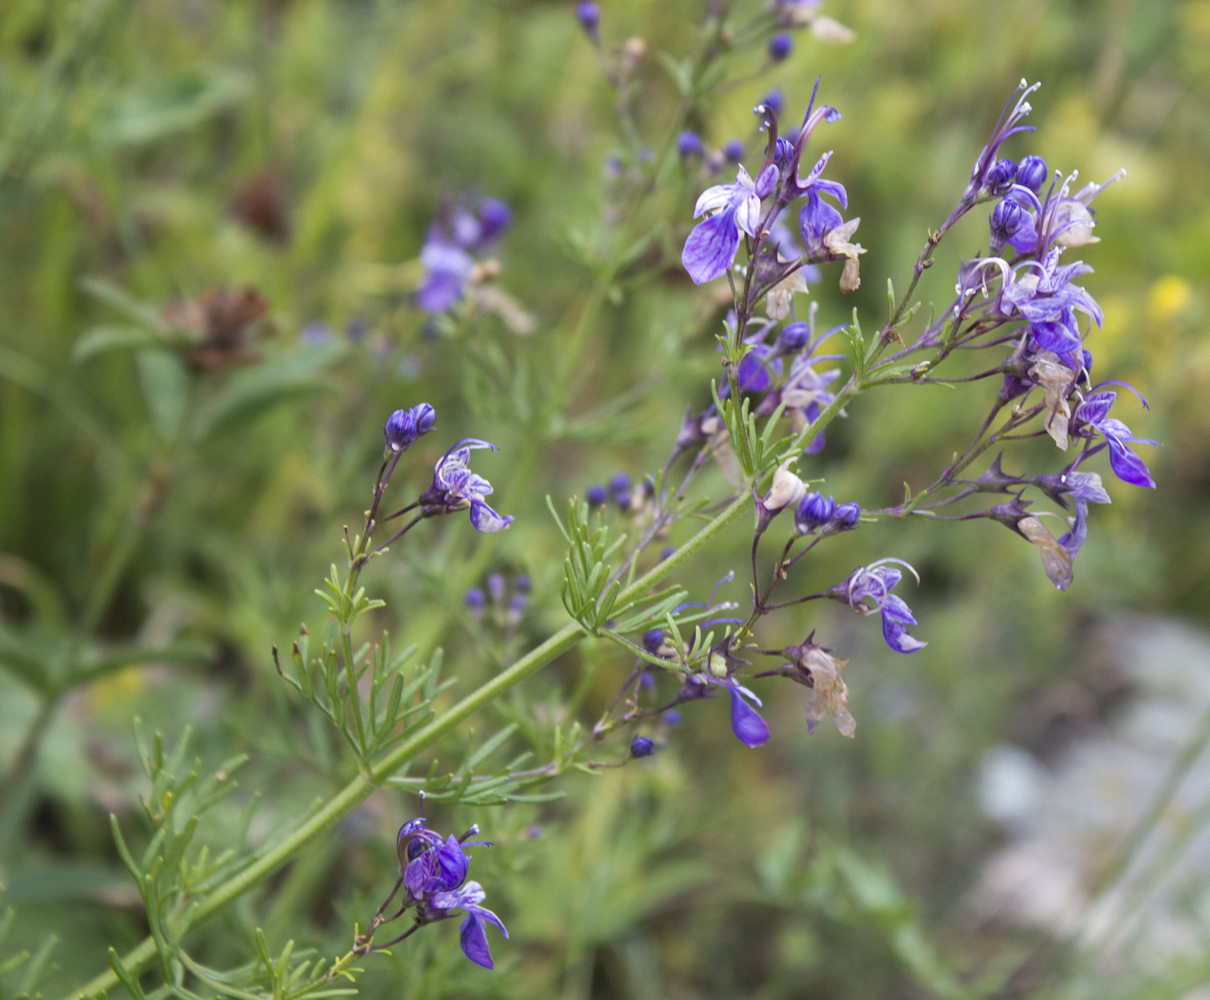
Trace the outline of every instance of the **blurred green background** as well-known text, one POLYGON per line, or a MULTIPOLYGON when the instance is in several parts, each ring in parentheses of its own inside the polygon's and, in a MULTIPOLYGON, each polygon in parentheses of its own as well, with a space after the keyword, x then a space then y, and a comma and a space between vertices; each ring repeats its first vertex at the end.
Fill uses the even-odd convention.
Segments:
MULTIPOLYGON (((105 947, 137 944, 147 925, 108 835, 111 811, 138 837, 137 796, 146 792, 130 729, 134 715, 173 743, 192 725, 192 749, 210 768, 234 752, 251 753, 236 807, 263 792, 248 836, 261 839, 340 786, 349 773, 274 674, 269 648, 324 620, 313 593, 368 500, 387 414, 425 399, 438 409, 438 429, 400 467, 410 489, 423 489, 435 458, 461 436, 487 437, 502 450, 474 458, 515 525, 501 536, 476 536, 460 518, 422 527, 405 553, 374 563, 362 582, 389 602, 380 624, 427 651, 439 644, 462 693, 565 621, 558 597, 564 547, 545 509, 622 469, 636 478, 662 465, 686 407, 707 405, 718 316, 676 260, 703 177, 673 164, 630 226, 658 234, 640 272, 614 284, 560 395, 559 366, 614 238, 601 219, 604 159, 626 153, 609 90, 567 2, 448 0, 444 4, 289 0, 238 3, 8 0, 0 14, 0 763, 4 768, 0 879, 17 917, 3 946, 14 952, 57 938, 40 991, 57 997, 105 968, 105 947), (413 306, 419 248, 439 200, 470 188, 510 203, 516 222, 499 246, 500 284, 537 322, 521 336, 491 313, 434 328, 413 306), (168 303, 196 300, 213 285, 257 289, 268 305, 241 364, 190 367, 139 340, 168 303), (517 636, 475 627, 460 594, 491 570, 530 575, 534 593, 517 636)), ((909 598, 929 648, 908 659, 884 648, 875 622, 805 610, 773 625, 766 647, 817 637, 846 657, 857 740, 805 730, 799 691, 767 690, 772 742, 752 752, 732 740, 722 703, 695 705, 651 763, 559 780, 559 803, 430 813, 440 830, 477 820, 498 847, 477 852, 474 873, 512 933, 491 975, 464 962, 450 926, 426 930, 390 957, 365 962, 367 995, 634 997, 1180 996, 1210 977, 1210 946, 1154 969, 1124 946, 1117 966, 1087 961, 1046 933, 969 915, 981 862, 1005 836, 978 808, 978 766, 986 749, 1010 741, 1057 768, 1070 741, 1107 725, 1122 687, 1105 681, 1099 631, 1146 613, 1210 625, 1210 345, 1203 332, 1210 239, 1210 1, 831 2, 824 11, 857 32, 851 45, 827 45, 801 30, 791 58, 761 75, 764 37, 727 55, 728 90, 709 101, 682 103, 659 54, 688 59, 700 49, 701 2, 605 3, 604 46, 642 38, 635 117, 643 142, 663 149, 681 113, 713 149, 735 136, 758 150, 750 107, 777 84, 794 119, 821 75, 821 97, 844 113, 812 147, 836 149, 827 175, 845 183, 864 247, 861 290, 842 298, 831 272, 812 290, 824 325, 846 321, 855 304, 869 329, 885 317, 887 277, 901 289, 928 230, 949 214, 1001 105, 1021 77, 1042 81, 1028 135, 1005 147, 1091 180, 1128 170, 1097 202, 1099 243, 1083 249, 1106 324, 1090 338, 1096 377, 1130 380, 1153 405, 1148 413, 1122 395, 1123 420, 1164 447, 1145 450, 1157 492, 1110 484, 1114 505, 1094 510, 1071 590, 1055 593, 1028 544, 992 523, 871 525, 820 550, 811 577, 821 588, 885 554, 911 560, 925 581, 909 598)), ((295 864, 197 933, 197 950, 218 967, 249 960, 252 929, 335 955, 394 882, 393 831, 415 812, 415 799, 383 791, 295 864)), ((873 508, 929 483, 982 417, 994 390, 980 384, 957 392, 888 390, 857 400, 808 474, 873 508)), ((530 682, 512 709, 547 725, 583 676, 591 706, 608 699, 629 666, 609 645, 589 643, 530 682)), ((959 260, 987 246, 979 210, 946 240, 917 297, 943 307, 959 260)), ((682 582, 699 600, 729 567, 743 573, 748 543, 740 529, 682 582)), ((1006 457, 1009 470, 1054 471, 1053 446, 1006 457)), ((1122 839, 1095 846, 1112 873, 1122 839)), ((762 9, 736 3, 737 24, 762 9)))

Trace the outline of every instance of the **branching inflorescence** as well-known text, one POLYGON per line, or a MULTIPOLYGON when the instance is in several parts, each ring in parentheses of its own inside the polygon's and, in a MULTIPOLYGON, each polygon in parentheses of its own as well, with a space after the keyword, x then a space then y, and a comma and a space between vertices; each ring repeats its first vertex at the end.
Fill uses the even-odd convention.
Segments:
MULTIPOLYGON (((333 569, 321 592, 333 618, 321 656, 309 659, 305 628, 294 648, 294 674, 285 679, 331 721, 357 756, 358 776, 296 832, 178 916, 153 919, 153 938, 112 966, 123 982, 158 950, 170 969, 175 941, 331 826, 382 783, 419 787, 473 804, 476 788, 501 800, 574 767, 587 771, 647 759, 666 743, 687 704, 727 697, 733 734, 749 748, 771 739, 753 682, 780 676, 808 688, 805 715, 809 733, 828 717, 845 737, 857 731, 843 674, 848 661, 816 641, 816 629, 788 648, 763 648, 757 630, 768 616, 830 600, 863 617, 878 615, 887 647, 908 655, 927 646, 901 585, 916 569, 891 555, 856 567, 844 578, 808 583, 812 552, 878 518, 998 521, 1038 548, 1046 575, 1060 590, 1072 585, 1074 561, 1087 539, 1089 506, 1111 500, 1092 460, 1106 450, 1110 470, 1128 485, 1156 486, 1133 445, 1147 443, 1111 414, 1121 382, 1093 382, 1089 334, 1103 319, 1099 304, 1077 281, 1092 268, 1069 255, 1095 242, 1092 202, 1110 181, 1075 188, 1076 173, 1053 175, 1034 153, 1015 162, 1000 155, 1007 140, 1024 132, 1033 86, 1020 85, 1006 104, 951 214, 927 237, 904 292, 877 333, 866 337, 857 322, 821 325, 817 302, 800 314, 796 305, 827 264, 839 264, 841 292, 858 289, 862 253, 845 186, 825 175, 832 152, 806 156, 816 134, 842 119, 836 108, 817 102, 818 80, 799 127, 782 129, 782 96, 772 92, 753 109, 766 138, 762 157, 744 162, 744 143, 734 140, 712 152, 682 119, 669 138, 666 161, 705 179, 734 168, 735 180, 707 185, 681 223, 683 270, 696 286, 726 278, 732 297, 717 343, 725 375, 683 418, 663 466, 637 481, 625 471, 589 488, 556 519, 569 548, 559 595, 572 620, 439 716, 434 711, 440 655, 406 679, 408 651, 392 658, 385 643, 355 651, 352 632, 361 615, 379 606, 357 584, 364 568, 424 520, 466 510, 478 533, 499 533, 514 520, 488 504, 492 484, 470 468, 472 452, 496 446, 466 437, 440 455, 425 488, 388 514, 382 505, 405 454, 437 425, 433 407, 424 402, 391 413, 383 428, 385 448, 361 531, 345 538, 347 569, 333 569), (827 447, 829 426, 865 391, 891 385, 952 385, 989 381, 994 390, 967 443, 925 488, 884 509, 823 493, 808 464, 827 447), (616 695, 591 727, 560 729, 548 760, 480 780, 471 767, 516 731, 505 727, 453 777, 408 778, 398 772, 456 726, 589 636, 607 639, 625 651, 630 668, 616 695), (988 253, 960 264, 953 301, 924 327, 910 330, 916 286, 945 234, 980 204, 990 204, 988 253), (703 600, 663 581, 750 512, 753 518, 748 566, 750 602, 724 595, 736 572, 728 572, 703 600), (1005 450, 1018 440, 1048 441, 1064 454, 1058 470, 1011 474, 1004 469, 1005 450), (732 486, 730 496, 692 498, 710 462, 732 486), (608 761, 585 761, 584 757, 619 729, 628 729, 626 746, 608 761), (671 531, 693 515, 706 522, 678 546, 669 545, 671 531), (942 369, 977 350, 988 361, 949 376, 942 369), (633 541, 610 535, 611 519, 629 520, 633 541), (1072 516, 1033 510, 1040 498, 1072 516), (1042 517, 1058 517, 1065 531, 1053 534, 1042 517)), ((443 839, 420 817, 399 828, 399 879, 347 955, 294 991, 274 989, 273 996, 300 997, 351 976, 352 961, 402 941, 428 924, 461 916, 461 948, 471 961, 492 969, 486 926, 504 927, 467 871, 476 829, 443 839), (409 913, 412 925, 387 943, 374 943, 381 927, 409 913)), ((470 299, 517 320, 516 304, 483 289, 498 267, 481 258, 512 220, 511 210, 500 200, 463 198, 443 204, 423 246, 417 304, 429 323, 456 322, 470 299)), ((637 164, 660 158, 638 142, 629 102, 641 46, 629 42, 609 56, 601 40, 601 10, 585 0, 574 13, 605 68, 637 164)), ((511 644, 530 595, 529 576, 495 572, 465 594, 465 614, 511 644)), ((607 226, 649 194, 659 170, 626 172, 612 154, 606 173, 612 200, 603 214, 607 226)), ((810 26, 821 37, 840 37, 846 29, 817 13, 817 2, 776 0, 762 29, 810 26)), ((583 320, 553 381, 555 396, 565 391, 592 323, 583 320)), ((643 239, 624 255, 603 290, 656 245, 643 239)), ((766 40, 770 61, 789 56, 787 35, 766 40)), ((705 67, 723 43, 717 23, 701 61, 705 67)), ((81 992, 97 992, 113 982, 102 975, 81 992)), ((693 72, 685 70, 686 97, 693 96, 693 72)))

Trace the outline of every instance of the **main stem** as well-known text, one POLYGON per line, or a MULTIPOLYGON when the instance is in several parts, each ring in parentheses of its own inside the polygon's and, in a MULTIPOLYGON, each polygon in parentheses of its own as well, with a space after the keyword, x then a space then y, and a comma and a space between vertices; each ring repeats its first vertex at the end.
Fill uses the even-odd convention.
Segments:
MULTIPOLYGON (((359 774, 312 816, 302 822, 293 833, 189 907, 168 929, 170 938, 177 940, 279 869, 311 841, 333 827, 405 763, 414 758, 471 715, 579 643, 587 634, 577 622, 568 624, 427 725, 420 728, 397 747, 390 751, 366 774, 359 774)), ((640 595, 686 561, 749 507, 752 497, 745 491, 682 547, 618 594, 620 603, 640 595)), ((113 988, 119 982, 112 970, 105 971, 71 994, 68 1000, 83 1000, 113 988)), ((127 970, 134 974, 155 956, 155 942, 150 936, 120 959, 127 970)))

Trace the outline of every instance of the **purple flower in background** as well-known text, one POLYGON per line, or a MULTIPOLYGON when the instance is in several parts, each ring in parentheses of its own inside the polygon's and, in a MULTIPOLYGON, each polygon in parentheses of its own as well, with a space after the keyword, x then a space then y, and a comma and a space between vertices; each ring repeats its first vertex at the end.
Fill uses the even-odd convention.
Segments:
POLYGON ((887 563, 900 560, 883 560, 855 570, 848 580, 828 590, 828 596, 846 603, 855 611, 865 615, 881 612, 884 637, 889 647, 899 652, 911 654, 928 644, 907 634, 907 626, 918 624, 904 600, 891 592, 902 578, 902 573, 887 563))
POLYGON ((1105 440, 1105 444, 1098 446, 1093 451, 1108 446, 1110 453, 1110 462, 1114 472, 1122 481, 1135 485, 1152 488, 1156 485, 1143 461, 1128 447, 1128 443, 1141 443, 1157 445, 1155 441, 1135 437, 1128 426, 1119 420, 1108 416, 1109 411, 1116 399, 1117 393, 1110 391, 1100 391, 1089 395, 1074 412, 1072 420, 1073 432, 1088 437, 1094 431, 1099 432, 1105 440))
POLYGON ((768 52, 771 59, 776 62, 780 62, 784 60, 791 54, 793 47, 793 39, 787 32, 782 32, 773 36, 770 40, 768 46, 768 52))
POLYGON ((705 149, 700 136, 695 132, 688 130, 680 134, 677 141, 678 152, 682 160, 704 156, 705 149))
POLYGON ((732 264, 739 247, 739 232, 755 237, 760 214, 761 200, 773 190, 778 178, 777 168, 771 164, 765 168, 754 182, 743 166, 739 166, 735 183, 709 187, 699 198, 694 209, 694 218, 714 212, 691 231, 683 249, 682 262, 695 284, 701 284, 723 275, 732 264))
POLYGON ((491 485, 487 480, 468 469, 470 450, 484 448, 496 450, 495 445, 476 439, 464 439, 452 448, 436 463, 432 484, 419 498, 424 516, 435 516, 469 508, 472 525, 480 532, 489 533, 503 530, 515 519, 511 516, 500 516, 482 499, 493 492, 491 485))
POLYGON ((595 43, 599 40, 599 25, 601 13, 599 5, 591 0, 581 0, 576 4, 575 13, 578 21, 588 37, 595 43))
POLYGON ((462 296, 464 285, 474 266, 474 261, 466 251, 455 245, 444 242, 430 235, 430 239, 421 250, 420 260, 422 271, 422 281, 417 293, 417 301, 421 310, 428 313, 440 313, 448 311, 462 296))
POLYGON ((465 286, 475 266, 474 254, 487 250, 498 235, 510 225, 513 213, 507 204, 497 199, 481 198, 471 209, 463 200, 444 204, 430 228, 420 255, 422 278, 417 294, 418 305, 423 311, 436 314, 449 310, 462 298, 465 286))

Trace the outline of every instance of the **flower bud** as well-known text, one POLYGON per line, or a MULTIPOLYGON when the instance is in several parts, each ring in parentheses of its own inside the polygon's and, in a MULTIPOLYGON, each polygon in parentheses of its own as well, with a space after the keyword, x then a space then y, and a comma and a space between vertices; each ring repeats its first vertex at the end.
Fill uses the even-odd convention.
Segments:
POLYGON ((407 449, 417 436, 414 412, 410 410, 399 409, 392 413, 384 426, 384 438, 386 446, 390 451, 398 453, 407 449))
POLYGON ((795 527, 799 534, 805 534, 824 526, 832 520, 835 510, 834 500, 819 493, 808 493, 798 504, 795 514, 795 527))
POLYGON ((483 590, 478 587, 472 587, 465 592, 464 599, 465 605, 474 617, 478 619, 482 614, 485 603, 485 595, 483 590))
POLYGON ((835 530, 851 530, 858 526, 860 519, 860 507, 855 501, 836 506, 833 515, 833 526, 835 530))
POLYGON ((601 13, 599 5, 591 0, 581 0, 576 6, 576 17, 588 37, 595 42, 599 40, 599 25, 601 13))
POLYGON ((778 339, 778 346, 784 351, 788 353, 800 351, 809 342, 811 334, 810 325, 802 320, 785 326, 780 333, 778 339))
POLYGON ((1030 222, 1026 211, 1015 201, 1006 197, 996 204, 989 219, 990 237, 990 249, 993 254, 999 254, 1016 233, 1030 222))
POLYGON ((655 746, 653 741, 649 738, 641 736, 635 736, 630 747, 630 755, 635 758, 640 758, 648 756, 654 752, 655 746))
POLYGON ((677 142, 678 151, 682 160, 701 157, 706 153, 701 139, 695 131, 687 130, 679 134, 677 142))
POLYGON ((793 47, 793 41, 790 35, 784 31, 773 36, 768 45, 768 52, 771 59, 776 62, 780 62, 786 59, 792 51, 793 47))
POLYGON ((604 486, 599 484, 593 484, 586 489, 585 498, 590 508, 595 508, 599 507, 605 503, 607 496, 606 490, 604 486))
POLYGON ((758 528, 763 528, 771 518, 785 508, 796 504, 806 495, 806 486, 798 476, 790 470, 796 459, 788 459, 780 465, 774 473, 770 488, 760 502, 760 509, 757 513, 758 521, 758 528))
POLYGON ((737 163, 743 158, 745 151, 744 143, 737 139, 732 139, 725 144, 722 150, 725 156, 730 162, 737 163))
POLYGON ((435 427, 435 410, 429 403, 419 403, 411 411, 415 424, 415 432, 417 437, 428 433, 435 427))
POLYGON ((1018 165, 1016 175, 1016 183, 1037 193, 1045 182, 1048 175, 1047 165, 1042 157, 1030 154, 1023 158, 1018 165))
POLYGON ((986 186, 994 195, 1003 195, 1010 189, 1016 176, 1017 166, 1012 160, 1000 159, 993 164, 986 175, 986 186))

